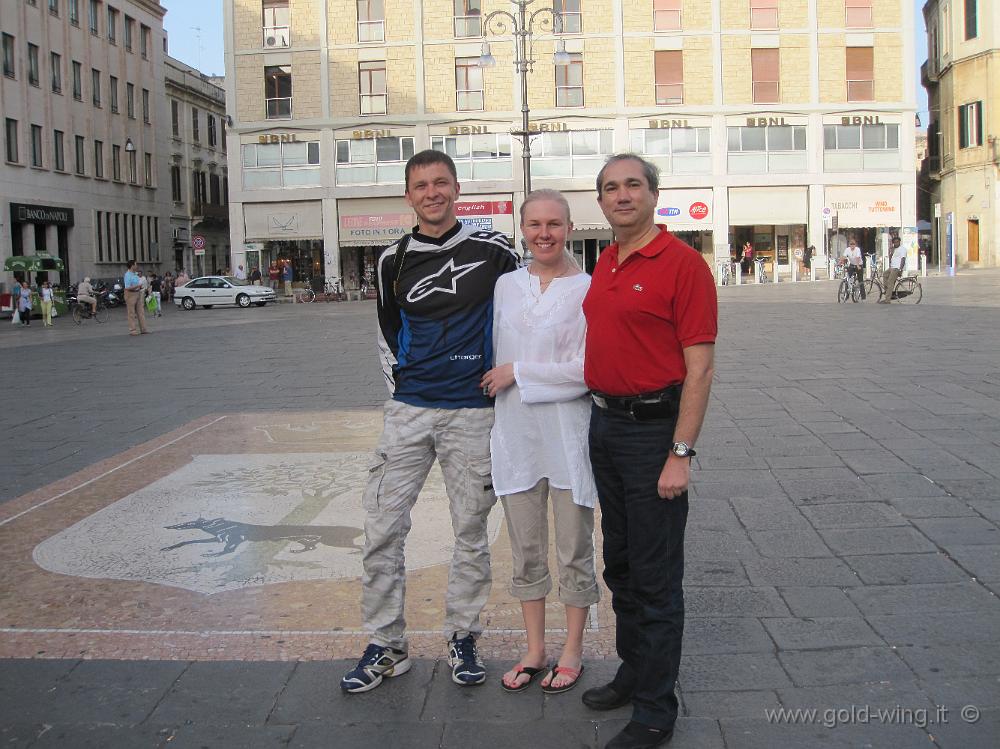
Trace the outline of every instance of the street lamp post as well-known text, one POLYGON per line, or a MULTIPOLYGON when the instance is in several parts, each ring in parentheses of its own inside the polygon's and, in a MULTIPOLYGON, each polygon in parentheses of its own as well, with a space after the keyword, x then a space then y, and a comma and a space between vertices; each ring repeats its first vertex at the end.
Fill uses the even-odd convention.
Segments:
MULTIPOLYGON (((561 13, 551 6, 544 6, 529 10, 537 0, 512 0, 513 12, 501 9, 489 13, 483 20, 483 35, 505 36, 510 32, 515 44, 515 57, 513 63, 520 80, 522 122, 520 131, 512 131, 511 134, 521 138, 522 147, 523 183, 525 197, 531 190, 529 113, 528 92, 528 73, 532 71, 535 60, 533 54, 534 34, 536 26, 542 32, 550 31, 555 34, 561 33, 563 26, 561 13)), ((570 60, 563 39, 559 41, 552 59, 557 66, 569 65, 570 60)), ((491 55, 489 42, 484 41, 479 62, 480 67, 494 67, 497 60, 491 55)))

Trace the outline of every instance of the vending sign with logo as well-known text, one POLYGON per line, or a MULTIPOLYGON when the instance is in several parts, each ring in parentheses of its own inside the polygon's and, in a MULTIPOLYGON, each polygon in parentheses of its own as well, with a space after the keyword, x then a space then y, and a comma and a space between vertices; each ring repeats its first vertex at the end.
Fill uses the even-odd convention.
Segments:
POLYGON ((655 221, 665 223, 670 230, 693 231, 710 231, 712 227, 712 189, 660 189, 655 221))

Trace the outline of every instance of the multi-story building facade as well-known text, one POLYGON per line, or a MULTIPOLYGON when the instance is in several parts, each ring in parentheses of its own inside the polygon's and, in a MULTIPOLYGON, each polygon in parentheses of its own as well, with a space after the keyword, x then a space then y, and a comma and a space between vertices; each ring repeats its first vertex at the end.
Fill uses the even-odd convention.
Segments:
POLYGON ((99 277, 120 276, 128 258, 135 257, 146 267, 158 268, 164 257, 164 238, 169 229, 169 193, 163 189, 166 175, 166 111, 162 91, 165 38, 162 23, 164 8, 155 0, 4 0, 0 5, 3 74, 0 78, 4 158, 0 166, 0 257, 46 253, 60 256, 67 266, 61 282, 77 281, 84 275, 99 277))
POLYGON ((170 221, 172 255, 169 259, 171 268, 183 268, 198 274, 210 273, 230 267, 230 244, 227 200, 228 188, 228 168, 226 156, 226 109, 225 92, 218 80, 168 56, 165 61, 165 87, 170 123, 170 140, 168 150, 169 189, 172 206, 170 221))
POLYGON ((934 243, 943 266, 997 266, 1000 262, 997 234, 1000 229, 1000 141, 1000 112, 997 107, 1000 97, 1000 7, 995 0, 930 0, 923 8, 928 38, 928 59, 922 67, 922 80, 928 92, 929 111, 927 172, 930 178, 931 202, 934 243))
MULTIPOLYGON (((811 243, 821 254, 829 239, 853 234, 870 249, 886 242, 886 232, 915 224, 914 144, 915 74, 911 67, 915 9, 901 0, 555 0, 562 33, 535 28, 533 71, 528 75, 533 187, 555 187, 567 194, 576 227, 572 247, 589 265, 612 234, 595 201, 594 177, 609 153, 634 150, 656 162, 662 171, 659 213, 663 222, 712 260, 747 242, 783 272, 792 269, 800 250, 811 243), (555 50, 566 51, 569 64, 554 65, 555 50)), ((250 263, 287 256, 302 274, 342 275, 349 289, 373 265, 374 253, 412 226, 413 215, 403 200, 403 164, 414 151, 437 147, 455 157, 462 184, 459 218, 517 236, 516 209, 523 196, 519 142, 510 132, 520 128, 520 88, 511 36, 496 37, 483 21, 491 11, 515 7, 502 0, 229 0, 225 7, 227 87, 234 122, 228 146, 234 162, 230 220, 236 256, 250 243, 250 263), (494 67, 479 66, 484 40, 499 63, 494 67)))

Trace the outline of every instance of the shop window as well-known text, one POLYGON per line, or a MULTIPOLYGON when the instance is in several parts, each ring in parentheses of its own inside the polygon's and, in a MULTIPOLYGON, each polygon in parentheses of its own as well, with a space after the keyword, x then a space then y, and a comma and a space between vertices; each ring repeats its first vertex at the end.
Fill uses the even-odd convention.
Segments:
POLYGON ((384 0, 357 0, 358 30, 358 42, 384 42, 385 11, 384 6, 384 0))
POLYGON ((674 50, 670 51, 654 51, 655 79, 655 92, 656 104, 661 105, 683 104, 684 98, 682 51, 674 50))
POLYGON ((290 46, 290 13, 288 0, 264 0, 262 4, 262 22, 263 44, 266 49, 281 48, 286 48, 290 46))
POLYGON ((851 102, 874 101, 874 51, 872 47, 847 47, 845 51, 846 58, 847 92, 847 100, 851 102))
POLYGON ((779 0, 750 0, 750 28, 754 30, 773 30, 778 28, 779 0))
POLYGON ((582 0, 554 0, 552 7, 556 16, 560 20, 556 24, 557 33, 573 34, 582 32, 582 0))
POLYGON ((682 4, 683 0, 654 0, 653 4, 654 24, 654 31, 664 31, 681 30, 682 26, 682 4))
POLYGON ((458 111, 480 111, 484 109, 484 96, 483 69, 478 65, 479 58, 473 57, 455 58, 456 94, 456 107, 458 111))
POLYGON ((982 102, 979 101, 963 105, 958 108, 959 120, 959 149, 981 146, 983 144, 982 123, 982 102))
POLYGON ((752 86, 753 103, 775 103, 779 102, 780 89, 779 84, 780 79, 779 50, 772 48, 757 48, 751 50, 752 86))
POLYGON ((29 84, 36 87, 40 85, 39 62, 39 50, 38 46, 28 42, 28 80, 29 84))
POLYGON ((51 89, 53 93, 62 94, 62 70, 61 55, 52 51, 50 54, 51 80, 51 89))
POLYGON ((14 49, 15 38, 7 33, 2 33, 2 58, 3 72, 4 76, 11 78, 16 78, 16 61, 14 49))
POLYGON ((316 186, 321 183, 320 162, 320 141, 306 141, 262 144, 243 144, 242 149, 243 183, 245 189, 259 189, 293 187, 316 186))
POLYGON ((848 28, 872 28, 873 24, 872 4, 873 0, 845 0, 845 26, 848 28))
POLYGON ((978 0, 964 0, 964 19, 965 39, 970 40, 978 37, 978 0))
POLYGON ((359 62, 360 115, 387 114, 387 88, 386 65, 385 61, 359 62))
POLYGON ((864 125, 824 125, 824 167, 826 171, 898 170, 900 166, 899 143, 899 125, 875 123, 864 125))
POLYGON ((569 132, 543 132, 532 145, 531 173, 533 177, 545 178, 550 177, 589 177, 596 176, 608 156, 614 153, 614 139, 612 130, 582 130, 569 132))
POLYGON ((370 138, 336 140, 337 162, 337 184, 342 184, 403 183, 405 162, 414 154, 414 137, 400 137, 370 138))
POLYGON ((661 171, 666 174, 704 174, 711 171, 711 128, 658 128, 630 130, 631 151, 640 155, 660 167, 661 171))
POLYGON ((292 117, 292 71, 291 66, 265 66, 264 71, 266 110, 266 119, 287 119, 292 117))
POLYGON ((455 162, 459 180, 494 179, 508 179, 512 177, 511 142, 509 134, 490 134, 443 136, 432 136, 431 143, 432 149, 447 153, 455 162))
POLYGON ((807 128, 803 126, 769 126, 765 127, 728 127, 728 169, 731 174, 753 174, 775 172, 794 172, 805 171, 807 164, 807 128))
POLYGON ((453 0, 454 6, 454 37, 459 38, 482 37, 481 17, 481 0, 453 0))
POLYGON ((569 63, 565 65, 555 65, 556 99, 555 103, 557 107, 584 107, 584 78, 582 53, 568 53, 569 63))

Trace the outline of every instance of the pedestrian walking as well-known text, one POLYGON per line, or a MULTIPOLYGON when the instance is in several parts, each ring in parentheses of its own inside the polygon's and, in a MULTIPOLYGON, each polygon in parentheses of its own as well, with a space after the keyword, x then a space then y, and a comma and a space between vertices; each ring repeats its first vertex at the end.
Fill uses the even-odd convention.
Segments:
POLYGON ((137 264, 134 259, 128 259, 127 264, 127 270, 123 279, 124 289, 124 296, 130 335, 135 336, 149 332, 145 319, 144 292, 144 278, 140 276, 137 264))
POLYGON ((40 291, 40 300, 44 327, 50 327, 53 325, 52 320, 52 310, 54 299, 53 290, 50 282, 46 279, 41 286, 40 291))
POLYGON ((425 150, 409 158, 404 171, 406 201, 418 218, 415 230, 381 253, 377 266, 378 347, 390 398, 384 409, 384 426, 362 502, 365 512, 365 545, 362 554, 362 615, 370 642, 356 666, 341 679, 341 689, 355 694, 376 688, 385 678, 401 675, 410 669, 404 612, 406 577, 404 547, 410 526, 410 512, 436 458, 444 476, 455 539, 447 588, 444 633, 448 641, 452 681, 462 686, 482 684, 487 676, 475 642, 482 629, 480 617, 491 587, 487 518, 496 500, 490 475, 489 443, 494 405, 479 383, 491 365, 492 309, 495 280, 515 268, 518 260, 504 234, 464 225, 456 219, 455 204, 460 192, 455 164, 445 152, 425 150))
POLYGON ((684 545, 691 461, 708 402, 712 376, 718 312, 713 274, 698 252, 654 223, 659 183, 659 168, 633 154, 610 156, 597 177, 598 202, 617 240, 600 254, 583 307, 587 322, 584 373, 594 401, 590 421, 589 448, 602 515, 604 578, 611 592, 616 624, 616 647, 621 663, 610 683, 585 691, 582 702, 594 710, 609 710, 632 703, 631 721, 606 745, 606 749, 644 749, 668 742, 679 712, 675 688, 680 662, 684 615, 683 591, 684 545))
POLYGON ((150 296, 155 302, 155 308, 152 310, 156 317, 162 317, 162 281, 157 274, 150 272, 148 275, 148 281, 150 296))
POLYGON ((553 586, 548 566, 548 526, 549 504, 553 512, 559 580, 559 598, 565 607, 567 632, 560 656, 540 681, 542 690, 552 694, 572 690, 582 674, 583 634, 589 608, 600 599, 594 565, 594 508, 597 497, 586 444, 591 404, 582 374, 586 325, 581 306, 591 281, 565 248, 572 226, 567 199, 552 189, 530 193, 521 206, 521 232, 534 259, 530 266, 499 277, 494 296, 494 365, 481 382, 496 403, 491 445, 493 488, 503 503, 513 559, 510 594, 520 601, 526 630, 527 652, 502 678, 502 687, 509 692, 526 690, 536 676, 546 671, 545 600, 553 586))
POLYGON ((32 300, 33 292, 30 286, 27 282, 22 282, 20 286, 18 294, 18 310, 21 324, 25 326, 29 326, 33 307, 33 302, 32 300))

